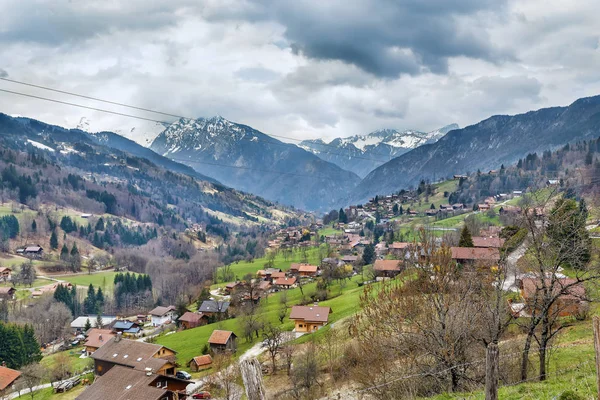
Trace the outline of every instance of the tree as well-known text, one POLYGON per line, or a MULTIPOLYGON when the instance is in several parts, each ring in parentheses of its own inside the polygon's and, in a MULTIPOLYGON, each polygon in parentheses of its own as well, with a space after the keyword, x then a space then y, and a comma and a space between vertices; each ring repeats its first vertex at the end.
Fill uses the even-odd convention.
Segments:
POLYGON ((27 262, 22 263, 17 274, 16 275, 15 280, 19 283, 23 285, 27 285, 31 287, 36 279, 37 276, 35 268, 31 260, 27 262))
POLYGON ((42 383, 45 373, 45 369, 40 364, 34 363, 35 364, 30 364, 21 369, 22 375, 19 384, 23 385, 23 387, 29 389, 32 400, 37 393, 32 389, 42 383))
POLYGON ((103 218, 99 218, 95 226, 95 231, 103 231, 105 230, 105 226, 103 218))
POLYGON ((375 249, 373 244, 368 244, 370 245, 365 246, 362 257, 364 264, 371 264, 374 262, 375 258, 375 249))
POLYGON ((432 203, 431 202, 430 208, 431 210, 435 210, 436 208, 434 204, 432 203))
POLYGON ((529 294, 528 309, 530 316, 525 326, 527 333, 521 363, 521 379, 527 379, 528 372, 529 354, 533 339, 538 344, 539 380, 544 381, 547 376, 547 355, 552 339, 566 326, 560 322, 563 309, 559 300, 562 296, 568 295, 585 302, 589 299, 576 289, 589 281, 594 281, 600 277, 600 269, 597 262, 590 263, 590 241, 586 231, 581 229, 587 213, 585 204, 578 206, 575 200, 563 198, 557 200, 548 217, 540 216, 536 207, 524 208, 524 222, 529 234, 529 250, 530 256, 524 259, 525 269, 534 276, 533 281, 534 286, 529 294), (568 280, 561 279, 559 274, 563 266, 573 266, 573 272, 568 280))
POLYGON ((469 229, 465 224, 462 229, 458 246, 461 247, 474 247, 474 246, 471 233, 469 229))
POLYGON ((88 332, 92 327, 91 323, 89 319, 90 318, 86 319, 86 322, 84 326, 84 332, 88 332))
POLYGON ((50 239, 50 245, 51 249, 55 250, 58 249, 58 240, 57 236, 56 231, 53 230, 50 239))
POLYGON ((306 351, 295 358, 291 372, 291 380, 293 385, 293 389, 299 399, 301 391, 309 391, 316 384, 318 384, 318 378, 319 374, 318 369, 318 364, 316 356, 317 350, 315 343, 312 340, 308 345, 306 351))
POLYGON ((61 249, 60 258, 61 260, 66 262, 69 258, 69 250, 66 244, 66 242, 61 249))
POLYGON ((35 218, 32 222, 31 227, 32 232, 37 232, 37 224, 35 218))
POLYGON ((97 307, 97 303, 95 290, 92 284, 90 284, 88 288, 87 296, 84 302, 84 312, 87 314, 97 314, 98 312, 97 307))
POLYGON ((348 223, 348 219, 346 214, 342 207, 340 209, 338 214, 339 216, 339 222, 342 223, 348 223))
POLYGON ((98 313, 102 313, 102 311, 104 307, 105 300, 103 292, 101 287, 100 286, 97 290, 96 297, 96 301, 97 309, 98 313))
POLYGON ((283 343, 283 333, 280 327, 274 325, 270 323, 266 323, 263 329, 263 335, 264 343, 270 356, 272 365, 273 374, 276 370, 276 363, 275 361, 283 343))
POLYGON ((102 315, 99 313, 98 313, 96 318, 95 325, 96 328, 101 329, 104 325, 103 318, 102 320, 102 315))

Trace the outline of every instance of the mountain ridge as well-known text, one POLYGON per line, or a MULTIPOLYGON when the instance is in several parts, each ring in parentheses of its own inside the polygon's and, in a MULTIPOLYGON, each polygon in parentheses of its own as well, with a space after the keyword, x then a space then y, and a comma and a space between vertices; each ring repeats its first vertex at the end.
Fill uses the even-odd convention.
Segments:
POLYGON ((249 126, 230 121, 220 116, 210 118, 180 119, 161 132, 149 147, 161 155, 171 158, 190 166, 203 174, 213 177, 227 185, 243 191, 248 191, 271 200, 309 210, 323 210, 335 203, 336 193, 347 192, 353 189, 360 180, 358 176, 322 159, 292 144, 282 142, 249 126))
POLYGON ((451 131, 435 143, 421 146, 382 165, 367 175, 352 194, 341 202, 346 203, 363 202, 374 195, 389 193, 417 184, 421 179, 430 180, 480 170, 499 168, 501 164, 510 164, 530 153, 553 149, 572 141, 594 137, 600 135, 600 96, 593 96, 576 100, 568 106, 544 108, 515 115, 495 115, 477 123, 461 129, 451 131))
POLYGON ((331 162, 342 168, 353 172, 363 178, 374 169, 388 161, 419 146, 437 141, 451 130, 459 128, 457 124, 450 124, 434 131, 426 132, 414 130, 407 130, 401 131, 389 128, 376 130, 365 135, 358 135, 342 138, 336 138, 327 143, 321 139, 307 140, 300 142, 298 146, 318 156, 326 161, 331 162))

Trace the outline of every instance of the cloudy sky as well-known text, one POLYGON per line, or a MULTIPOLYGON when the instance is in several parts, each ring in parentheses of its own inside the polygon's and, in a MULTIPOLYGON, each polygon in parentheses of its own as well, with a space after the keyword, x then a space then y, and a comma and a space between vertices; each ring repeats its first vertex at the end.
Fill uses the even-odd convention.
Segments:
MULTIPOLYGON (((248 124, 266 133, 301 138, 349 136, 383 128, 431 130, 456 121, 463 127, 495 114, 510 114, 553 105, 566 105, 580 97, 600 94, 600 24, 596 23, 600 8, 598 0, 319 0, 121 0, 54 0, 44 1, 0 0, 0 76, 190 117, 220 115, 237 122, 248 124)), ((0 112, 29 116, 72 128, 86 117, 92 130, 118 130, 140 140, 158 128, 154 124, 0 92, 0 112)), ((158 119, 168 118, 0 81, 0 88, 158 119)))

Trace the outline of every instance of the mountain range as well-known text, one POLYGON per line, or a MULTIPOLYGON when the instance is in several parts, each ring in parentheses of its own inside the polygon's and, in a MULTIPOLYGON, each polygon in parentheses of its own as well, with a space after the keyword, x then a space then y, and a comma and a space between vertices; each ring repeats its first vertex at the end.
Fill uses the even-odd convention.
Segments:
POLYGON ((358 176, 318 157, 307 151, 292 144, 284 143, 248 126, 232 122, 219 116, 207 119, 181 119, 171 125, 155 138, 150 147, 154 151, 164 156, 190 166, 200 173, 213 177, 226 185, 302 209, 323 211, 337 205, 337 199, 353 190, 360 180, 358 176))
POLYGON ((577 100, 567 107, 551 107, 512 116, 506 115, 497 115, 462 129, 452 130, 435 143, 421 146, 382 165, 367 175, 342 203, 362 203, 377 194, 388 194, 401 189, 416 185, 421 179, 432 180, 450 177, 454 174, 463 174, 483 170, 498 168, 503 164, 511 164, 530 153, 554 149, 574 141, 600 137, 600 95, 577 100))
POLYGON ((322 139, 306 140, 299 143, 300 147, 316 155, 326 161, 333 163, 346 170, 353 172, 363 178, 374 169, 396 157, 422 145, 436 142, 448 132, 460 127, 456 124, 452 124, 431 132, 424 132, 412 130, 401 131, 394 129, 385 129, 377 130, 366 135, 359 135, 343 138, 337 138, 325 143, 322 139))

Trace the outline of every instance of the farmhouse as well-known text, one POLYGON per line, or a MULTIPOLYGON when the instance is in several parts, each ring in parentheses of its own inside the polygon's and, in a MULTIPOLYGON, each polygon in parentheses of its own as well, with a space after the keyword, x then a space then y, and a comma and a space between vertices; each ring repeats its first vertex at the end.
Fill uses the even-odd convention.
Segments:
POLYGON ((219 330, 214 330, 211 335, 208 341, 211 350, 215 353, 228 351, 229 352, 235 352, 237 348, 236 340, 237 336, 233 332, 229 331, 219 330))
POLYGON ((191 329, 208 323, 208 317, 201 313, 186 312, 177 319, 183 329, 191 329))
POLYGON ((96 378, 93 384, 77 397, 77 400, 87 400, 110 399, 118 400, 123 399, 165 400, 186 399, 186 388, 191 382, 174 377, 155 373, 151 367, 139 369, 134 369, 116 365, 103 375, 96 378))
POLYGON ((504 244, 505 240, 501 238, 495 237, 472 237, 472 239, 474 247, 481 248, 501 248, 504 244))
POLYGON ((497 248, 483 248, 455 247, 451 247, 451 254, 452 259, 461 264, 472 264, 478 261, 483 262, 498 262, 500 258, 499 251, 497 248))
POLYGON ((293 287, 295 287, 297 281, 297 277, 281 277, 283 278, 279 278, 273 282, 273 285, 283 289, 289 289, 293 287))
POLYGON ((198 312, 202 313, 208 317, 218 314, 227 314, 230 303, 224 301, 204 300, 198 310, 198 312))
POLYGON ((0 287, 0 300, 14 300, 15 298, 16 289, 13 287, 0 287))
POLYGON ((126 335, 130 335, 137 336, 141 331, 140 325, 134 322, 127 320, 115 320, 110 325, 112 329, 115 333, 120 332, 126 335))
POLYGON ((300 266, 298 270, 300 276, 309 277, 313 277, 317 276, 319 270, 318 266, 304 264, 300 266))
POLYGON ((84 332, 89 320, 89 324, 98 328, 102 328, 107 326, 113 322, 117 318, 114 316, 101 316, 102 326, 100 327, 95 326, 97 321, 98 317, 97 315, 89 315, 85 316, 81 316, 72 321, 70 325, 73 332, 84 332))
POLYGON ((42 247, 38 245, 33 245, 35 246, 28 246, 24 249, 23 254, 28 257, 37 258, 39 258, 43 256, 43 249, 42 247))
POLYGON ((160 326, 171 322, 175 320, 176 310, 175 306, 171 306, 173 305, 167 307, 159 306, 150 311, 151 320, 152 326, 160 326))
POLYGON ((373 269, 377 276, 384 277, 394 277, 399 274, 402 270, 400 264, 400 260, 376 260, 374 264, 373 269))
POLYGON ((313 332, 319 329, 328 323, 328 315, 332 312, 330 307, 323 307, 315 305, 313 306, 293 306, 289 318, 295 322, 295 332, 313 332))
POLYGON ((84 345, 86 354, 89 356, 92 354, 112 338, 117 335, 109 329, 102 329, 92 328, 87 334, 87 339, 84 345))
POLYGON ((94 361, 94 371, 96 375, 101 376, 105 374, 115 366, 120 366, 144 371, 149 367, 153 373, 168 375, 175 375, 175 351, 160 345, 140 342, 134 340, 122 339, 119 333, 94 352, 91 356, 94 361))
POLYGON ((4 366, 0 366, 0 396, 8 392, 17 379, 21 376, 21 372, 8 368, 4 366))
POLYGON ((0 281, 2 281, 6 282, 11 280, 12 276, 12 271, 10 268, 6 267, 0 267, 0 281))
MULTIPOLYGON (((558 316, 574 316, 583 315, 589 308, 589 304, 586 297, 586 290, 582 283, 572 278, 560 278, 554 283, 553 292, 553 296, 559 295, 558 299, 549 311, 553 314, 558 312, 558 316)), ((517 282, 520 292, 525 304, 526 310, 531 313, 537 296, 541 296, 538 288, 541 288, 542 282, 540 278, 529 278, 524 278, 517 282)), ((551 285, 550 279, 546 278, 546 287, 551 285)))
POLYGON ((213 361, 211 356, 209 355, 201 355, 203 356, 198 356, 193 358, 193 359, 188 362, 188 365, 191 371, 195 372, 211 368, 212 364, 213 361))

